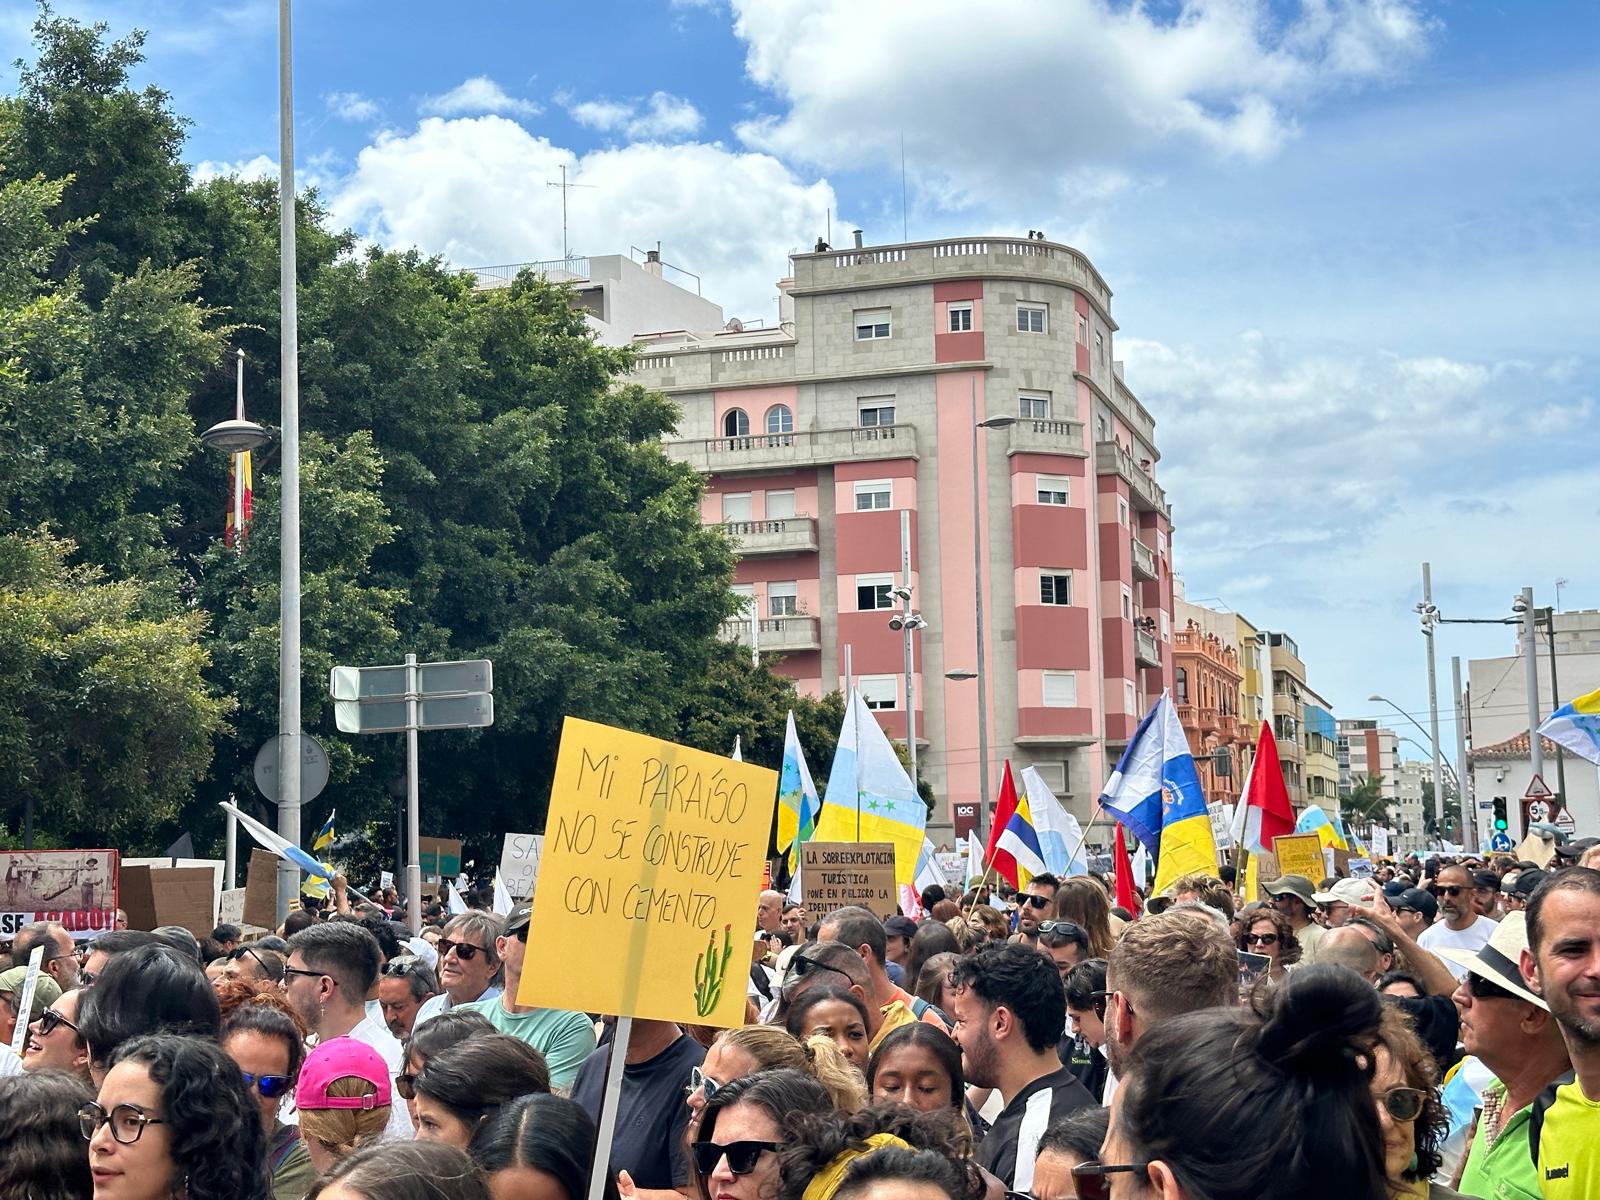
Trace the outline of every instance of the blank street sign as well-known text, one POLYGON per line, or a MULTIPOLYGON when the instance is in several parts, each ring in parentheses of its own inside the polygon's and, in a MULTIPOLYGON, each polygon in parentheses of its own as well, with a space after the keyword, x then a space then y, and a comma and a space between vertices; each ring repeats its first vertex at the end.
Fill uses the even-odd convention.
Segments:
MULTIPOLYGON (((493 696, 488 694, 426 698, 419 701, 419 729, 431 730, 485 727, 493 724, 494 713, 493 696)), ((407 726, 407 701, 374 701, 336 700, 335 707, 337 728, 342 732, 369 734, 406 731, 407 726)))
MULTIPOLYGON (((356 667, 336 666, 331 670, 330 693, 336 701, 364 701, 391 698, 403 699, 406 693, 406 666, 395 666, 356 667)), ((460 695, 493 691, 492 666, 491 660, 465 660, 422 664, 417 665, 417 689, 422 696, 460 695)))

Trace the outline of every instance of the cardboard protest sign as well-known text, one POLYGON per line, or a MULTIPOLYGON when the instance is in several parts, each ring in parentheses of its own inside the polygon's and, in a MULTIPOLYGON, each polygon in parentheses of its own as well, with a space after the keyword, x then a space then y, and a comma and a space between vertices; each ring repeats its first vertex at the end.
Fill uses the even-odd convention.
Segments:
POLYGON ((454 879, 461 873, 462 841, 455 839, 421 836, 418 843, 419 870, 424 878, 454 879))
POLYGON ((269 851, 257 848, 252 850, 247 870, 244 913, 244 923, 261 928, 277 929, 277 875, 279 859, 269 851))
POLYGON ((115 927, 119 854, 111 849, 45 851, 0 851, 0 939, 13 937, 21 928, 38 921, 60 922, 76 940, 87 940, 115 927))
POLYGON ((856 843, 808 842, 801 845, 800 872, 805 905, 811 919, 820 919, 838 908, 855 905, 864 906, 882 918, 897 914, 898 893, 895 877, 895 846, 891 843, 856 843))
POLYGON ((1308 879, 1314 885, 1326 875, 1320 836, 1314 832, 1310 833, 1277 836, 1273 840, 1274 851, 1281 875, 1298 874, 1308 879))
POLYGON ((175 924, 187 929, 198 938, 208 935, 217 922, 213 905, 212 873, 209 867, 164 867, 135 864, 124 868, 121 873, 123 908, 127 914, 130 928, 145 930, 175 924))
POLYGON ((526 959, 517 999, 528 1005, 723 1027, 743 1024, 749 957, 764 856, 776 804, 776 772, 634 733, 569 717, 565 721, 552 789, 526 959))
POLYGON ((1388 857, 1390 853, 1390 836, 1388 828, 1378 825, 1371 826, 1369 837, 1370 845, 1373 855, 1380 859, 1388 857))
POLYGON ((544 835, 537 834, 507 833, 504 838, 499 870, 502 884, 514 899, 527 899, 534 895, 538 876, 540 859, 543 851, 544 835))
POLYGON ((220 900, 217 923, 243 926, 246 922, 244 917, 247 888, 223 889, 220 900))

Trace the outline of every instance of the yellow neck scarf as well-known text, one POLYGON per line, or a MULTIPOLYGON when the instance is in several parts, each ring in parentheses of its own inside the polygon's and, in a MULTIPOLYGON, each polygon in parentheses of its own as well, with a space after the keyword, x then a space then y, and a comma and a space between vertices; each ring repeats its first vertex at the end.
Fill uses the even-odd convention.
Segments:
POLYGON ((860 1157, 874 1150, 886 1147, 913 1149, 907 1142, 895 1135, 884 1133, 877 1133, 865 1138, 865 1148, 848 1148, 837 1155, 808 1183, 802 1200, 830 1200, 840 1185, 850 1164, 860 1157))

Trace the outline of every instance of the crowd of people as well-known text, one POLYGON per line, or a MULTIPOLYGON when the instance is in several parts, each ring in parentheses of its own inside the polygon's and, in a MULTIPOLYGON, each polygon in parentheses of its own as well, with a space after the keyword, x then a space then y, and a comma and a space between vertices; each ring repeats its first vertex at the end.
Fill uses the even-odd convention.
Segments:
POLYGON ((429 914, 414 936, 398 903, 297 910, 275 934, 246 940, 238 928, 115 930, 80 946, 55 923, 21 929, 0 979, 0 1042, 25 1025, 24 1055, 0 1054, 0 1200, 584 1200, 596 1186, 607 1200, 1144 1200, 1600 1197, 1600 871, 1565 857, 1543 868, 1510 859, 1386 863, 1367 879, 1274 878, 1246 904, 1226 877, 1188 876, 1127 912, 1098 876, 1033 876, 1020 892, 999 885, 924 891, 916 919, 850 907, 814 916, 776 892, 762 892, 753 922, 744 1025, 725 1030, 636 1018, 624 1045, 609 1162, 594 1163, 616 1027, 607 1016, 530 1007, 517 999, 523 970, 560 970, 560 964, 525 962, 532 907, 429 914), (19 1010, 30 955, 44 947, 29 1011, 19 1010))

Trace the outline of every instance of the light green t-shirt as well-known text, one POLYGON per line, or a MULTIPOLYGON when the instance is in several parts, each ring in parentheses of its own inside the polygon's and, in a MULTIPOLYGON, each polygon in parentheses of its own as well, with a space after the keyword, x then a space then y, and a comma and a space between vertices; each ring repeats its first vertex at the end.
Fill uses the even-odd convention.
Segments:
POLYGON ((570 1089, 583 1062, 597 1046, 593 1023, 586 1014, 554 1009, 536 1009, 519 1013, 508 1013, 500 997, 455 1006, 457 1011, 475 1011, 483 1014, 498 1031, 518 1038, 541 1052, 548 1066, 552 1088, 570 1089))
POLYGON ((1545 1200, 1591 1200, 1600 1194, 1600 1101, 1588 1100, 1579 1082, 1575 1081, 1558 1087, 1554 1101, 1545 1113, 1540 1133, 1538 1165, 1540 1186, 1545 1200))

